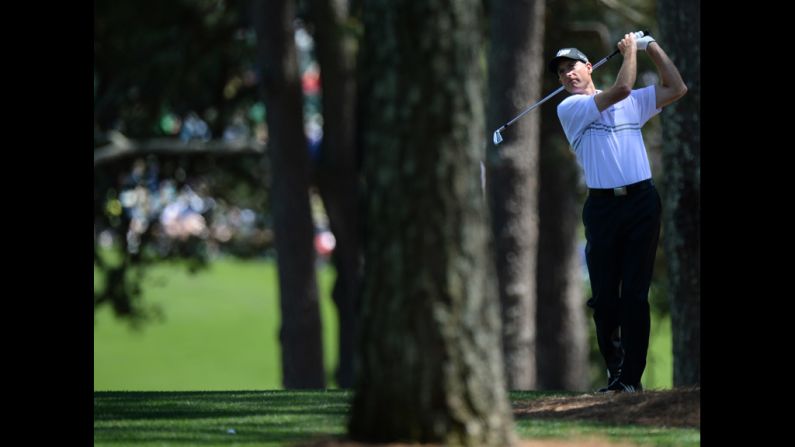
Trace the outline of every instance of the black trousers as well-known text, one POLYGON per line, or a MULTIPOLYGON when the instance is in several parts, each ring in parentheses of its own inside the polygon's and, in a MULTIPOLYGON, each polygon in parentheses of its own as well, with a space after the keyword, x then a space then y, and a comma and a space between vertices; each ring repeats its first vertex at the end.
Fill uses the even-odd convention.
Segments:
POLYGON ((614 374, 620 371, 619 380, 628 385, 639 385, 645 368, 650 331, 650 314, 648 295, 659 236, 661 217, 661 198, 650 181, 648 187, 617 196, 589 194, 583 209, 583 220, 587 242, 585 251, 592 292, 588 305, 593 309, 598 345, 607 367, 614 374))

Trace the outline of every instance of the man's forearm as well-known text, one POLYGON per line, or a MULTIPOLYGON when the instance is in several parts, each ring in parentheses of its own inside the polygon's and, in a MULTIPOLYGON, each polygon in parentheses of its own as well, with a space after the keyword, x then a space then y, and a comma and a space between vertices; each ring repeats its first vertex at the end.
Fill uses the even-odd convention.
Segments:
POLYGON ((623 57, 623 61, 616 79, 614 86, 620 89, 628 92, 631 91, 634 86, 636 80, 637 66, 637 55, 635 51, 629 51, 623 57))
POLYGON ((630 95, 636 79, 637 67, 637 51, 634 34, 626 34, 622 40, 617 45, 623 56, 623 61, 615 82, 612 86, 603 92, 595 95, 594 100, 600 113, 612 105, 624 99, 630 95))
POLYGON ((661 85, 676 90, 683 90, 687 88, 677 68, 657 42, 651 42, 646 50, 656 67, 661 79, 661 85))

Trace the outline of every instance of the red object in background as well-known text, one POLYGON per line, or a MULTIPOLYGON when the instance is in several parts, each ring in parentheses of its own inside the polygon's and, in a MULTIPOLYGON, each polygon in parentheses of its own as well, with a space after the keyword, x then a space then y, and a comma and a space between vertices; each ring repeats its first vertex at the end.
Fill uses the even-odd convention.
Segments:
POLYGON ((325 230, 317 233, 314 239, 314 245, 317 253, 321 256, 326 257, 330 255, 333 251, 336 245, 336 240, 333 234, 329 231, 325 230))
POLYGON ((302 89, 304 94, 308 96, 314 95, 319 93, 320 87, 320 76, 318 71, 309 69, 304 72, 302 79, 302 89))

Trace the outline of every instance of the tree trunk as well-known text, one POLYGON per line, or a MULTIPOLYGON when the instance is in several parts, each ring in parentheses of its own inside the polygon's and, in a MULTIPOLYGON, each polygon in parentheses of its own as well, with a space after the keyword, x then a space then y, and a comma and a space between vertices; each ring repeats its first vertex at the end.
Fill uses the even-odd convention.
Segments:
POLYGON ((352 388, 354 379, 353 358, 355 343, 357 300, 361 273, 360 264, 361 252, 358 234, 358 175, 356 161, 355 141, 356 123, 355 36, 345 29, 345 22, 349 19, 348 0, 311 0, 311 11, 316 30, 316 41, 317 55, 321 69, 324 133, 320 157, 317 168, 317 182, 329 220, 330 226, 337 242, 333 257, 337 275, 332 294, 339 315, 339 364, 335 375, 338 386, 345 388, 352 388))
POLYGON ((278 261, 281 314, 280 338, 282 349, 283 384, 285 388, 325 388, 325 378, 317 284, 314 265, 315 257, 313 242, 314 231, 309 202, 309 155, 303 129, 302 98, 292 26, 296 6, 292 0, 276 1, 254 0, 252 12, 258 40, 258 56, 263 72, 263 85, 269 135, 268 148, 273 172, 271 189, 275 239, 278 261))
MULTIPOLYGON (((582 202, 581 171, 562 131, 556 112, 557 105, 568 95, 563 92, 543 105, 539 113, 541 117, 541 138, 539 212, 539 246, 537 266, 537 339, 538 389, 557 390, 586 390, 590 385, 588 357, 588 322, 585 309, 582 268, 578 243, 582 202)), ((570 12, 565 4, 557 3, 549 7, 546 28, 546 42, 559 42, 563 35, 567 45, 571 45, 570 12)), ((543 96, 561 86, 554 75, 545 71, 543 96)), ((545 61, 549 60, 557 49, 548 45, 545 61)))
POLYGON ((673 344, 673 386, 700 384, 700 135, 700 1, 668 0, 658 0, 658 13, 660 24, 659 41, 680 72, 689 90, 684 98, 663 109, 662 115, 663 149, 663 163, 665 175, 663 210, 664 245, 668 266, 669 290, 671 309, 673 344))
POLYGON ((537 389, 585 391, 589 385, 587 324, 584 304, 582 268, 578 245, 578 235, 581 201, 578 195, 579 168, 565 140, 549 134, 543 142, 544 149, 540 158, 541 172, 540 177, 541 183, 539 199, 540 229, 538 261, 537 348, 538 378, 537 389))
POLYGON ((444 0, 432 4, 402 0, 372 0, 364 10, 365 37, 363 41, 364 169, 367 186, 365 260, 361 339, 356 390, 348 430, 354 440, 374 442, 428 442, 475 446, 507 446, 515 444, 511 412, 504 384, 498 304, 490 265, 488 215, 480 183, 480 168, 484 139, 481 0, 444 0))
MULTIPOLYGON (((507 382, 509 389, 534 389, 536 384, 535 328, 536 298, 536 263, 538 236, 538 217, 537 213, 539 114, 531 112, 503 132, 504 142, 499 146, 489 145, 487 176, 492 218, 492 230, 495 242, 497 274, 503 326, 503 345, 507 382)), ((489 97, 488 130, 496 129, 540 97, 541 77, 543 71, 542 48, 544 25, 544 0, 515 1, 497 0, 491 3, 491 46, 489 58, 489 97)))

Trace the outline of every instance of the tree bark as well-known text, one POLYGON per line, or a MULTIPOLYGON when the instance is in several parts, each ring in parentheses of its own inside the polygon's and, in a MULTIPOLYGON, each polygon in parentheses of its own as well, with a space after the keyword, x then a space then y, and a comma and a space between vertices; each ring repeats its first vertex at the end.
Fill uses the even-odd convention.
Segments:
MULTIPOLYGON (((539 113, 530 112, 503 132, 504 142, 499 146, 489 145, 487 174, 496 257, 497 273, 503 328, 503 344, 507 382, 509 389, 533 389, 536 385, 535 325, 536 303, 536 263, 538 236, 538 218, 537 209, 538 179, 539 113)), ((489 96, 488 129, 496 129, 540 97, 541 78, 543 63, 542 45, 544 32, 544 0, 513 1, 496 0, 491 3, 491 47, 489 57, 489 96)))
POLYGON ((258 58, 262 67, 264 96, 269 132, 268 150, 272 166, 272 207, 279 276, 281 314, 280 340, 282 347, 282 361, 283 383, 285 388, 325 388, 325 373, 323 363, 321 321, 319 312, 318 293, 314 264, 315 260, 313 240, 314 228, 311 216, 308 187, 310 183, 309 156, 303 129, 302 97, 292 25, 295 12, 294 0, 274 1, 254 0, 252 9, 258 44, 258 58))
POLYGON ((581 203, 578 193, 579 169, 567 144, 559 138, 549 135, 542 144, 544 148, 540 159, 541 171, 540 178, 541 182, 539 200, 540 230, 538 259, 537 350, 538 378, 537 389, 585 391, 589 385, 587 324, 584 303, 582 267, 578 245, 578 234, 581 203))
POLYGON ((662 116, 663 150, 663 163, 665 175, 663 206, 664 246, 668 265, 669 292, 671 307, 673 346, 673 385, 678 386, 700 384, 700 155, 700 1, 668 0, 658 0, 658 12, 660 27, 659 41, 679 70, 688 88, 687 96, 663 109, 662 116))
POLYGON ((364 289, 357 383, 348 430, 354 440, 374 442, 435 442, 449 445, 508 446, 515 444, 511 412, 504 384, 498 301, 490 268, 488 214, 480 183, 480 165, 485 135, 483 93, 481 0, 445 0, 433 3, 402 0, 375 0, 368 2, 364 11, 365 34, 363 43, 364 169, 367 187, 364 289))
MULTIPOLYGON (((568 94, 562 93, 543 105, 541 111, 541 140, 539 204, 539 247, 537 265, 537 389, 585 391, 590 386, 588 356, 589 352, 587 319, 584 295, 584 283, 578 242, 582 202, 581 169, 563 134, 556 112, 557 106, 568 94)), ((563 34, 570 43, 571 35, 569 10, 565 4, 557 3, 549 7, 545 29, 547 42, 558 42, 563 34)), ((543 94, 553 91, 560 86, 553 74, 545 72, 543 94)), ((557 48, 548 46, 545 62, 552 57, 557 48)))
POLYGON ((317 183, 329 220, 330 228, 337 242, 333 257, 337 275, 332 294, 339 315, 339 362, 335 376, 338 386, 350 389, 354 383, 353 357, 355 348, 357 301, 361 279, 361 251, 359 239, 358 198, 358 171, 355 146, 356 124, 356 81, 355 74, 356 40, 351 31, 346 29, 346 23, 349 19, 348 0, 312 0, 310 5, 313 23, 315 24, 317 56, 321 69, 324 133, 319 161, 317 167, 317 183))

